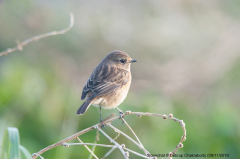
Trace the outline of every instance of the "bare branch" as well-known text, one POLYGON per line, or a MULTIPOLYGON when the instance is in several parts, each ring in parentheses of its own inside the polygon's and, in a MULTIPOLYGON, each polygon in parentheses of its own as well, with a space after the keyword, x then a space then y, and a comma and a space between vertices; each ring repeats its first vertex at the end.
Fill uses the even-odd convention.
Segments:
POLYGON ((74 24, 74 17, 73 13, 70 13, 70 25, 66 28, 62 30, 58 31, 54 31, 39 35, 33 37, 26 40, 22 42, 16 41, 17 42, 17 46, 13 48, 8 48, 7 50, 0 52, 0 57, 4 55, 8 55, 10 53, 18 50, 21 51, 23 50, 23 46, 27 45, 29 43, 34 41, 38 41, 38 40, 46 37, 55 35, 64 34, 72 28, 74 24))
POLYGON ((110 124, 107 126, 109 126, 117 132, 121 134, 130 140, 135 144, 141 149, 142 149, 142 146, 130 137, 115 127, 110 124))
POLYGON ((107 147, 115 147, 115 148, 118 146, 112 145, 99 144, 87 143, 63 143, 62 145, 66 147, 77 145, 90 145, 94 146, 94 145, 98 146, 107 147))
POLYGON ((123 148, 126 150, 132 153, 144 158, 150 158, 148 157, 134 151, 127 148, 123 148))
MULTIPOLYGON (((97 128, 96 135, 94 143, 94 144, 98 143, 96 142, 99 141, 99 134, 100 136, 99 131, 97 128)), ((92 150, 90 151, 94 152, 95 150, 96 145, 93 145, 92 150)), ((91 153, 88 158, 89 159, 91 159, 93 155, 91 153)))
MULTIPOLYGON (((114 149, 118 148, 123 154, 125 158, 128 158, 129 152, 133 153, 141 157, 148 158, 155 158, 153 157, 148 157, 145 153, 145 156, 134 151, 126 148, 124 144, 120 145, 113 139, 107 135, 104 131, 99 128, 102 124, 105 124, 110 127, 117 132, 128 138, 131 141, 136 144, 139 148, 143 149, 146 154, 146 152, 149 154, 147 150, 145 149, 136 135, 133 131, 132 131, 135 137, 137 138, 138 142, 135 141, 127 135, 113 126, 112 127, 111 122, 119 118, 119 116, 116 116, 109 119, 103 121, 103 123, 100 123, 90 127, 70 136, 65 139, 47 147, 32 155, 33 159, 37 158, 38 156, 42 158, 41 154, 55 147, 59 146, 63 146, 67 147, 71 145, 89 145, 107 147, 113 147, 101 158, 104 158, 108 156, 114 149), (112 142, 116 145, 110 145, 87 143, 65 143, 73 139, 75 139, 79 136, 92 130, 96 129, 100 131, 104 135, 112 142), (127 152, 123 151, 127 149, 127 152)), ((181 126, 183 130, 183 135, 181 138, 179 143, 173 151, 174 152, 169 152, 169 156, 168 159, 170 159, 172 154, 173 155, 174 155, 178 149, 183 147, 183 146, 182 142, 186 140, 186 134, 185 123, 181 120, 174 118, 172 114, 168 114, 170 116, 153 113, 148 113, 125 111, 127 112, 121 115, 123 116, 135 114, 138 116, 136 117, 141 117, 142 115, 147 116, 156 116, 161 117, 164 119, 171 119, 174 121, 178 121, 181 126)), ((125 120, 123 120, 130 130, 132 130, 125 120)), ((97 137, 95 138, 98 138, 98 134, 97 137)))
MULTIPOLYGON (((84 147, 96 158, 94 159, 98 159, 98 158, 85 144, 84 147)), ((78 136, 77 138, 80 143, 83 143, 78 136)))
POLYGON ((139 146, 141 150, 142 148, 145 154, 146 155, 150 153, 144 148, 144 147, 135 133, 124 119, 122 117, 122 119, 127 126, 136 138, 139 144, 141 145, 139 146))
POLYGON ((100 129, 102 128, 97 127, 97 129, 107 137, 110 141, 111 142, 115 144, 119 149, 122 153, 125 158, 126 159, 128 159, 128 157, 127 157, 125 152, 121 146, 109 136, 102 130, 100 129))
POLYGON ((101 159, 104 159, 105 158, 117 148, 115 147, 114 147, 108 151, 101 159))
POLYGON ((32 154, 38 156, 42 159, 44 159, 42 156, 36 153, 32 154))

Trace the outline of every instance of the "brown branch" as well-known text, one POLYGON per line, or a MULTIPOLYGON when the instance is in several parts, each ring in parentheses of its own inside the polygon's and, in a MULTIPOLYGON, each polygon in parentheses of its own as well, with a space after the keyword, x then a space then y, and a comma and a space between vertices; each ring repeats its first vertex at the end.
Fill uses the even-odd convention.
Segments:
MULTIPOLYGON (((120 148, 119 148, 119 144, 117 143, 111 138, 103 131, 100 129, 98 128, 101 127, 102 123, 100 123, 85 129, 79 132, 72 135, 65 139, 47 147, 43 149, 38 152, 33 154, 32 157, 34 159, 38 157, 42 157, 40 155, 45 152, 49 150, 58 146, 64 146, 68 147, 70 145, 89 145, 104 146, 104 147, 108 145, 82 143, 75 143, 67 144, 66 142, 71 141, 69 140, 75 139, 79 136, 90 131, 94 129, 96 129, 100 131, 114 143, 116 145, 110 145, 108 146, 114 147, 110 150, 111 151, 106 153, 103 158, 107 156, 116 148, 118 148, 121 150, 125 158, 128 158, 128 152, 134 153, 142 157, 143 155, 140 154, 136 152, 126 148, 124 144, 120 145, 122 147, 120 148), (126 150, 128 151, 126 152, 124 152, 123 149, 126 150)), ((139 117, 143 116, 141 115, 148 116, 156 116, 161 117, 164 119, 171 119, 175 121, 178 121, 181 126, 183 130, 183 136, 182 136, 180 141, 176 148, 175 147, 174 151, 169 153, 169 155, 168 159, 172 158, 171 157, 171 155, 175 154, 178 149, 183 147, 183 146, 182 142, 186 140, 186 133, 185 124, 183 121, 176 118, 174 118, 172 114, 169 114, 169 116, 165 115, 158 114, 154 113, 147 113, 137 112, 125 111, 127 112, 121 115, 123 116, 135 114, 139 117)), ((140 142, 138 143, 122 132, 114 127, 110 125, 111 122, 119 118, 119 116, 115 116, 115 117, 103 121, 103 123, 112 128, 129 139, 141 148, 145 150, 146 153, 147 151, 143 146, 140 141, 137 137, 136 134, 134 135, 137 139, 140 142)), ((131 129, 129 125, 127 126, 131 129)), ((125 119, 124 122, 126 123, 125 119)), ((151 157, 149 156, 148 156, 149 158, 151 157)))
MULTIPOLYGON (((92 130, 96 129, 97 126, 101 126, 103 124, 101 123, 95 125, 85 129, 79 132, 74 134, 63 140, 58 142, 43 149, 36 153, 40 155, 45 152, 48 151, 48 150, 58 146, 62 146, 63 144, 64 143, 65 143, 73 139, 75 139, 79 136, 86 133, 87 132, 91 131, 92 130)), ((110 119, 102 123, 106 123, 111 122, 119 118, 118 116, 115 117, 110 119)), ((33 154, 32 158, 33 156, 33 159, 34 159, 38 156, 34 154, 33 154)))
POLYGON ((17 41, 17 46, 13 48, 8 48, 7 50, 0 52, 0 57, 4 55, 8 55, 10 53, 18 50, 21 51, 23 50, 23 46, 27 45, 29 43, 34 41, 38 41, 38 40, 46 37, 55 35, 64 34, 72 28, 74 24, 74 17, 73 13, 70 13, 70 25, 66 28, 62 30, 58 31, 54 31, 50 32, 35 36, 26 40, 22 42, 17 41))

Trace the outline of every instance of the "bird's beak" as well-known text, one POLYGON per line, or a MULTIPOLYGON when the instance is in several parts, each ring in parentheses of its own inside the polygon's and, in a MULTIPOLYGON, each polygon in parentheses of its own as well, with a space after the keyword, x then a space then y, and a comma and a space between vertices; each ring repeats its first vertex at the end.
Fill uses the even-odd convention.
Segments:
POLYGON ((137 60, 131 60, 131 63, 137 62, 137 60))

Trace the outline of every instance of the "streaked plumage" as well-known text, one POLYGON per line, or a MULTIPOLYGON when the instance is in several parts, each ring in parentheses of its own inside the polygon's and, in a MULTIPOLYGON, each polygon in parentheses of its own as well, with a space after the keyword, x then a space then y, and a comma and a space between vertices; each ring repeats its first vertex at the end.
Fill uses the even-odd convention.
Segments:
POLYGON ((83 89, 81 98, 82 100, 86 99, 82 106, 78 109, 77 114, 83 114, 88 109, 90 105, 99 106, 108 109, 114 108, 123 102, 127 95, 131 82, 131 78, 130 65, 132 62, 136 62, 136 60, 132 60, 129 55, 121 51, 114 51, 109 53, 93 71, 90 77, 87 81, 83 89))

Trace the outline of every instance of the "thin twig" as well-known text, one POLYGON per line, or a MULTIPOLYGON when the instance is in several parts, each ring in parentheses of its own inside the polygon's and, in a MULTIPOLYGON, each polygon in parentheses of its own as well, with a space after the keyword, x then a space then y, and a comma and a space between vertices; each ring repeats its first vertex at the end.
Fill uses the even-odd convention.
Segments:
POLYGON ((125 158, 126 159, 128 159, 128 157, 127 157, 125 152, 121 146, 109 136, 102 130, 100 130, 102 129, 97 126, 96 128, 110 140, 110 142, 114 143, 119 149, 122 153, 125 158))
POLYGON ((38 156, 36 154, 40 155, 45 152, 53 148, 58 146, 62 146, 62 144, 67 142, 71 140, 76 138, 76 137, 92 130, 95 129, 95 126, 93 126, 88 128, 87 128, 79 132, 74 134, 63 140, 51 145, 47 147, 32 155, 32 158, 34 159, 38 156))
POLYGON ((110 145, 100 144, 86 143, 62 143, 63 146, 67 147, 77 145, 90 145, 95 146, 93 145, 104 147, 117 147, 114 145, 110 145))
POLYGON ((142 146, 130 137, 115 127, 110 124, 107 125, 109 126, 117 132, 121 134, 130 140, 135 144, 141 149, 142 149, 142 146))
POLYGON ((115 147, 111 147, 113 148, 109 150, 101 159, 104 159, 105 158, 117 148, 115 147))
POLYGON ((117 107, 116 108, 120 111, 118 112, 124 112, 122 110, 117 107))
MULTIPOLYGON (((112 151, 118 147, 119 146, 114 145, 97 144, 87 143, 63 143, 63 146, 67 147, 77 145, 84 145, 82 146, 87 145, 91 145, 105 147, 112 147, 112 149, 109 149, 111 150, 107 152, 101 159, 102 159, 108 156, 112 151)), ((139 153, 124 147, 122 148, 124 149, 137 155, 144 158, 150 158, 139 153)), ((123 147, 120 145, 119 145, 121 148, 123 147)))
POLYGON ((140 148, 143 149, 144 152, 147 157, 147 153, 148 155, 149 153, 144 147, 135 133, 124 119, 122 117, 122 120, 127 126, 133 134, 137 140, 140 145, 140 148))
POLYGON ((44 159, 42 156, 36 153, 35 153, 32 155, 36 155, 42 159, 44 159))
POLYGON ((144 158, 148 158, 149 159, 149 157, 143 155, 132 150, 127 148, 123 148, 126 150, 132 153, 144 158))
POLYGON ((27 45, 29 43, 34 41, 38 41, 38 40, 46 37, 55 35, 64 34, 72 28, 74 24, 74 17, 73 13, 70 13, 70 25, 66 28, 62 30, 58 31, 54 31, 50 32, 35 36, 26 40, 22 42, 17 41, 17 46, 13 48, 9 48, 4 51, 0 52, 0 57, 4 55, 8 55, 10 53, 18 50, 21 51, 23 50, 23 46, 27 45))
POLYGON ((120 133, 116 131, 118 134, 113 140, 116 140, 120 135, 120 133))
MULTIPOLYGON (((100 136, 99 131, 97 128, 96 135, 94 143, 94 144, 98 143, 96 142, 99 141, 99 134, 100 136)), ((93 145, 92 150, 90 151, 94 152, 96 147, 96 145, 93 145)), ((93 158, 92 157, 92 154, 90 154, 88 158, 89 159, 93 158)))
MULTIPOLYGON (((98 159, 98 158, 85 144, 84 146, 90 153, 91 154, 96 158, 94 159, 98 159)), ((77 138, 80 143, 83 143, 78 136, 77 138)))

